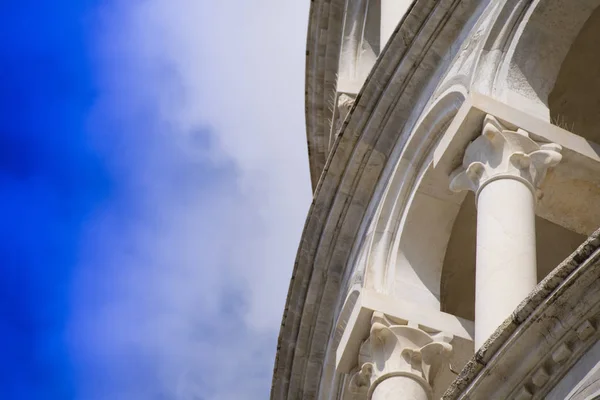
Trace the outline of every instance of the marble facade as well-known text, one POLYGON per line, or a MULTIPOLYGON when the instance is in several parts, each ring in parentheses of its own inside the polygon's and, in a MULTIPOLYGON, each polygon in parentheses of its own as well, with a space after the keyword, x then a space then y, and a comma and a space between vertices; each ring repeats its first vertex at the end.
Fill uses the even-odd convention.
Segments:
POLYGON ((595 47, 600 28, 600 0, 313 0, 311 7, 307 48, 306 115, 310 167, 314 195, 297 256, 282 323, 273 378, 271 399, 383 400, 394 399, 585 399, 600 395, 598 384, 600 323, 600 211, 600 116, 593 104, 600 105, 600 56, 595 47))

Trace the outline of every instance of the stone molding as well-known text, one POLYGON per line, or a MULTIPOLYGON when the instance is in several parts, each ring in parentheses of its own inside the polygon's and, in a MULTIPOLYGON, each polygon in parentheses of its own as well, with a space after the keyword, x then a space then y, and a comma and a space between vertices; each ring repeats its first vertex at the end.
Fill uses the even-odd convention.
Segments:
MULTIPOLYGON (((387 175, 400 157, 404 140, 410 136, 423 113, 428 113, 427 105, 445 68, 445 64, 440 64, 440 57, 450 62, 458 50, 458 44, 474 22, 472 16, 482 11, 484 5, 478 0, 417 0, 384 49, 342 127, 340 134, 334 144, 317 186, 299 247, 284 311, 277 347, 271 394, 271 399, 327 397, 339 384, 322 378, 327 353, 336 351, 330 347, 334 321, 346 294, 341 289, 341 280, 346 270, 354 266, 351 258, 353 244, 361 237, 382 193, 387 175)), ((419 132, 420 141, 436 138, 439 132, 426 129, 419 132)), ((312 7, 311 18, 318 18, 325 2, 316 0, 312 7)), ((309 41, 313 44, 320 24, 313 22, 309 41)), ((307 100, 307 114, 318 115, 316 105, 307 100)), ((320 85, 312 71, 306 85, 320 85)), ((312 46, 307 57, 314 61, 320 57, 312 46)), ((413 165, 426 161, 406 154, 413 165)))
MULTIPOLYGON (((344 245, 356 239, 363 210, 375 191, 369 184, 379 179, 379 157, 386 162, 398 131, 390 129, 391 135, 383 129, 392 116, 402 121, 411 121, 421 107, 414 99, 425 99, 445 69, 444 60, 452 60, 454 47, 448 45, 465 36, 454 36, 441 28, 440 19, 447 26, 469 27, 481 8, 494 3, 471 0, 416 0, 413 14, 417 15, 429 3, 437 8, 432 12, 423 13, 427 18, 409 18, 398 29, 395 41, 388 46, 358 98, 355 109, 348 118, 327 164, 321 148, 323 136, 309 133, 322 128, 325 118, 321 113, 328 98, 323 87, 331 90, 335 75, 329 67, 336 65, 335 46, 329 44, 338 39, 341 26, 340 1, 316 0, 311 4, 311 21, 307 52, 307 120, 311 158, 324 169, 307 222, 295 265, 281 328, 273 381, 272 399, 297 398, 315 398, 320 384, 320 373, 324 367, 323 355, 327 350, 330 327, 337 311, 337 300, 345 294, 339 290, 339 276, 351 266, 344 245), (417 28, 406 29, 413 23, 417 28)), ((504 56, 513 45, 512 38, 529 6, 545 3, 526 0, 516 0, 496 3, 501 4, 499 16, 491 18, 490 28, 482 34, 482 42, 489 44, 482 57, 475 57, 476 73, 452 76, 439 93, 457 85, 467 88, 473 83, 483 93, 490 96, 503 86, 504 80, 500 69, 504 61, 508 65, 513 59, 504 56)), ((320 175, 320 169, 311 167, 311 172, 314 186, 320 175)), ((402 130, 403 135, 409 135, 410 126, 402 130)), ((500 101, 506 97, 494 96, 500 101)))
POLYGON ((521 129, 511 130, 504 126, 494 117, 488 114, 484 121, 482 134, 467 146, 461 167, 454 171, 451 176, 450 190, 457 192, 468 190, 473 191, 477 197, 483 188, 489 183, 499 179, 514 179, 525 183, 535 195, 549 168, 556 166, 563 159, 560 153, 562 146, 552 143, 540 144, 531 139, 526 131, 521 129))
POLYGON ((354 374, 350 381, 350 391, 356 395, 361 395, 366 399, 370 399, 376 386, 385 379, 396 376, 404 376, 413 379, 422 386, 431 400, 433 396, 433 382, 437 374, 451 355, 453 349, 450 343, 452 336, 441 334, 432 335, 420 329, 405 325, 395 325, 380 312, 373 313, 370 335, 361 346, 359 357, 359 371, 354 374))
POLYGON ((330 149, 328 136, 331 126, 328 122, 332 119, 333 109, 330 103, 331 99, 335 98, 338 62, 340 54, 344 19, 345 0, 316 0, 311 2, 308 25, 308 33, 306 51, 305 97, 306 113, 306 124, 310 171, 312 190, 316 190, 319 179, 324 169, 330 149))
POLYGON ((443 400, 472 399, 543 399, 572 367, 600 337, 600 230, 597 231, 568 258, 540 283, 532 293, 495 332, 469 362, 443 396, 443 400))
POLYGON ((550 391, 571 368, 599 338, 599 333, 595 327, 598 323, 598 314, 591 319, 586 319, 570 334, 564 337, 554 346, 552 351, 548 353, 513 391, 509 397, 518 400, 523 400, 536 399, 545 397, 550 391))

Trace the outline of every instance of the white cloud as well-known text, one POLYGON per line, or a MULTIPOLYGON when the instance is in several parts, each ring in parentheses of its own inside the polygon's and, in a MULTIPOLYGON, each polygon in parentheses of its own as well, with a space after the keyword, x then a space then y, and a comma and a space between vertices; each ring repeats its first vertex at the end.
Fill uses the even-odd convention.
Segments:
POLYGON ((277 337, 293 263, 310 197, 304 121, 304 52, 309 2, 292 0, 216 1, 170 0, 133 1, 114 1, 102 8, 96 34, 101 95, 91 122, 95 141, 110 160, 117 182, 113 199, 90 223, 75 293, 71 338, 74 353, 81 366, 82 399, 249 399, 268 397, 277 337))

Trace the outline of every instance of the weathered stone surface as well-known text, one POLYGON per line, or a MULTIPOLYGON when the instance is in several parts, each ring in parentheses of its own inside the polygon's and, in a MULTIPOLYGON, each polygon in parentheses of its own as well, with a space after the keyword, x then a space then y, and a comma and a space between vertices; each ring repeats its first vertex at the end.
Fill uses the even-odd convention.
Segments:
MULTIPOLYGON (((271 397, 275 399, 292 398, 315 399, 314 382, 320 380, 319 376, 305 374, 311 356, 322 354, 328 343, 322 340, 313 340, 314 326, 328 327, 331 332, 338 302, 322 301, 325 289, 343 298, 338 282, 327 284, 328 276, 336 276, 348 266, 348 260, 362 224, 365 211, 374 198, 382 195, 375 190, 391 153, 402 129, 410 132, 410 126, 403 127, 420 113, 435 88, 429 85, 430 79, 440 72, 440 51, 447 52, 449 60, 457 50, 452 44, 458 38, 470 14, 461 11, 476 6, 478 1, 438 0, 418 0, 395 32, 357 98, 352 112, 344 123, 340 134, 333 146, 315 190, 315 199, 309 213, 294 270, 278 345, 279 349, 275 365, 271 397), (462 3, 460 11, 455 13, 457 3, 462 3), (416 109, 414 99, 422 99, 416 109)), ((307 100, 308 131, 324 113, 314 114, 319 107, 319 101, 307 100)), ((321 18, 324 2, 314 2, 310 18, 321 18)), ((316 38, 319 33, 316 28, 326 19, 321 19, 319 23, 311 22, 311 34, 316 38)), ((319 82, 310 76, 307 83, 317 94, 319 82)), ((319 66, 319 57, 315 56, 310 47, 308 57, 319 66)))
MULTIPOLYGON (((350 392, 350 379, 360 366, 348 361, 368 335, 358 322, 392 305, 396 306, 394 323, 434 335, 448 327, 461 334, 472 331, 473 321, 463 321, 475 290, 465 290, 473 261, 453 255, 466 239, 452 238, 463 231, 455 228, 464 221, 465 196, 448 191, 449 172, 458 167, 468 143, 479 135, 486 114, 494 115, 508 132, 526 131, 534 146, 510 157, 510 174, 534 164, 522 178, 543 193, 537 202, 534 233, 541 239, 527 249, 537 253, 537 274, 544 279, 485 342, 447 391, 447 398, 514 399, 542 398, 572 368, 561 390, 581 378, 577 373, 588 367, 573 367, 600 336, 600 292, 597 263, 599 242, 597 233, 556 269, 548 274, 583 235, 588 236, 600 223, 600 208, 591 206, 600 201, 600 146, 588 140, 594 136, 567 132, 553 116, 565 110, 587 124, 593 104, 585 103, 581 110, 563 106, 560 99, 572 99, 581 88, 570 90, 571 72, 593 45, 590 25, 577 37, 600 0, 501 0, 423 0, 382 3, 353 0, 346 9, 344 0, 314 0, 311 9, 307 50, 306 93, 307 133, 314 198, 299 248, 282 323, 273 378, 272 399, 361 399, 350 392), (394 22, 376 18, 377 4, 406 7, 406 13, 383 48, 386 36, 394 22), (357 299, 362 290, 388 298, 387 303, 366 309, 357 299), (563 161, 544 176, 554 156, 548 142, 562 145, 563 161), (376 46, 374 23, 380 23, 380 44, 376 46), (422 314, 415 317, 412 305, 417 304, 422 314), (339 364, 338 349, 345 356, 339 364), (344 54, 344 47, 356 50, 344 54)), ((376 400, 393 398, 395 392, 423 394, 417 381, 394 376, 381 385, 376 400)), ((454 353, 446 372, 460 369, 472 352, 471 334, 453 340, 454 353)), ((480 186, 497 177, 498 165, 479 165, 463 175, 480 186)), ((440 373, 426 396, 438 398, 453 377, 440 373)), ((500 134, 510 144, 520 137, 500 134)), ((510 203, 494 195, 499 207, 510 203)), ((501 254, 509 262, 513 254, 501 254)), ((515 256, 514 271, 520 270, 515 256)), ((591 92, 581 98, 594 98, 591 92)))
MULTIPOLYGON (((576 360, 569 359, 573 353, 573 340, 577 341, 575 351, 581 356, 589 346, 595 342, 596 327, 585 316, 596 313, 594 318, 600 318, 600 229, 591 236, 568 258, 544 279, 482 346, 442 397, 446 400, 466 398, 476 399, 501 398, 503 392, 506 396, 517 388, 525 375, 531 374, 531 382, 540 384, 534 394, 547 393, 576 360), (542 381, 536 368, 548 359, 556 365, 552 375, 542 381), (549 352, 533 351, 537 343, 531 342, 537 336, 529 334, 534 330, 538 332, 546 332, 544 348, 555 349, 549 352), (514 354, 529 345, 532 351, 525 354, 514 354), (587 308, 578 308, 584 298, 587 308), (521 364, 517 369, 516 363, 521 364)), ((526 390, 532 392, 529 386, 526 390)))

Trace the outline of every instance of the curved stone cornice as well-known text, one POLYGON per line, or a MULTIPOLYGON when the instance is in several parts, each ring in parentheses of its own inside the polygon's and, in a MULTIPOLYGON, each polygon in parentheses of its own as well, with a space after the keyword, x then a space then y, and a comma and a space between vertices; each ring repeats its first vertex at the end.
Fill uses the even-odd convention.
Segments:
POLYGON ((443 396, 443 400, 466 399, 543 399, 550 391, 592 345, 600 339, 600 230, 598 230, 569 257, 541 282, 528 298, 524 300, 512 314, 496 331, 477 352, 443 396))
POLYGON ((558 164, 561 160, 561 146, 551 143, 541 145, 529 138, 528 133, 520 129, 514 131, 506 129, 494 116, 487 115, 485 119, 482 134, 467 146, 463 160, 463 165, 454 172, 451 177, 450 189, 456 192, 467 190, 473 191, 477 196, 485 185, 497 179, 513 179, 521 181, 529 187, 535 195, 548 169, 558 164))
MULTIPOLYGON (((473 0, 416 0, 410 14, 394 34, 361 91, 326 161, 322 150, 327 146, 323 136, 309 134, 309 149, 311 160, 311 173, 315 194, 304 230, 292 276, 279 337, 271 395, 272 399, 298 398, 313 399, 317 397, 324 360, 340 298, 340 281, 348 264, 350 248, 355 242, 370 202, 376 194, 376 185, 395 145, 412 130, 410 125, 421 113, 449 63, 486 5, 497 2, 473 0)), ((308 132, 316 132, 315 125, 326 121, 328 92, 324 87, 334 87, 335 76, 330 65, 337 65, 336 46, 329 46, 341 38, 341 1, 316 0, 312 4, 307 53, 306 103, 308 132)), ((520 21, 530 5, 544 3, 530 0, 504 0, 497 16, 489 17, 495 22, 489 33, 482 31, 480 44, 466 45, 465 55, 477 52, 475 74, 469 65, 460 81, 453 80, 440 89, 441 93, 457 82, 496 97, 495 89, 513 85, 505 85, 501 65, 521 66, 506 56, 520 21), (485 49, 479 57, 481 46, 485 49)), ((484 351, 480 352, 453 387, 459 391, 469 386, 505 342, 531 313, 521 309, 484 351)), ((539 373, 534 381, 543 382, 545 373, 539 373)), ((564 277, 551 275, 561 283, 564 277)), ((516 79, 523 75, 511 74, 516 79)), ((524 384, 533 385, 533 379, 524 384)), ((568 2, 575 7, 580 3, 568 2)), ((555 354, 544 350, 545 355, 555 354)), ((569 270, 561 269, 567 275, 569 270)))
POLYGON ((360 370, 353 375, 350 381, 350 390, 356 394, 362 394, 369 400, 376 386, 385 379, 396 376, 405 376, 419 383, 427 394, 428 398, 432 398, 433 394, 432 387, 435 377, 445 362, 447 363, 452 352, 452 347, 449 343, 453 337, 440 334, 432 336, 420 329, 403 325, 393 325, 383 314, 375 312, 373 316, 369 338, 362 344, 359 357, 360 370))
POLYGON ((335 97, 337 69, 341 45, 345 0, 315 0, 311 2, 309 17, 306 56, 305 96, 306 110, 306 124, 310 171, 312 186, 314 191, 325 165, 329 151, 329 127, 325 122, 331 120, 333 114, 331 103, 335 97))
POLYGON ((345 294, 340 292, 340 283, 366 212, 373 198, 381 175, 396 144, 409 134, 431 97, 438 81, 458 48, 456 42, 462 40, 473 22, 471 17, 481 9, 479 0, 417 0, 397 30, 393 34, 362 89, 334 144, 318 184, 301 240, 286 303, 278 344, 271 395, 271 399, 300 398, 317 398, 325 355, 331 335, 336 310, 345 294))

